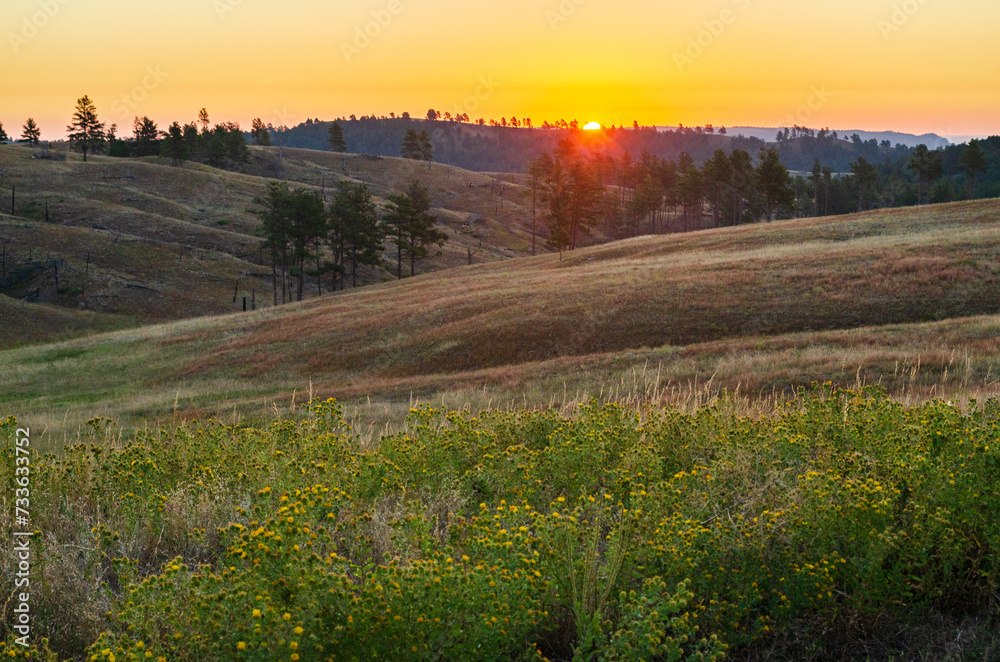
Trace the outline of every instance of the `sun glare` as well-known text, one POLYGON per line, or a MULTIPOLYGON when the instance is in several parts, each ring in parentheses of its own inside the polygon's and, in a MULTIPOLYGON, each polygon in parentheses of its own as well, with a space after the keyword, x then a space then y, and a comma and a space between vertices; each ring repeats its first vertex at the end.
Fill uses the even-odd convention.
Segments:
POLYGON ((590 122, 583 127, 583 129, 589 131, 600 130, 602 127, 600 123, 596 122, 590 122))

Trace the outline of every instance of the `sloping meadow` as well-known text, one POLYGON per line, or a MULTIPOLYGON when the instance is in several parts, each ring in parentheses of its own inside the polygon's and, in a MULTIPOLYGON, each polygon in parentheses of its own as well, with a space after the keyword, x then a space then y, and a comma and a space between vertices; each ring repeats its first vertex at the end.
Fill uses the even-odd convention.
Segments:
MULTIPOLYGON (((780 659, 839 659, 855 650, 906 649, 898 633, 935 620, 985 622, 996 615, 1000 561, 1000 402, 972 403, 966 412, 941 401, 907 408, 872 390, 853 392, 828 388, 801 395, 763 419, 740 416, 722 402, 690 414, 585 404, 570 418, 551 411, 465 413, 412 409, 406 431, 367 444, 347 426, 335 401, 313 402, 306 422, 277 422, 263 429, 209 423, 141 432, 127 444, 82 444, 33 461, 33 632, 39 655, 95 660, 503 660, 530 659, 680 660, 743 659, 769 649, 780 659)), ((14 419, 0 427, 5 446, 2 480, 12 495, 14 419)), ((14 591, 11 556, 3 555, 3 595, 14 591)), ((14 529, 9 499, 1 516, 5 538, 14 529)), ((92 420, 94 440, 107 437, 108 420, 92 420)), ((22 654, 7 633, 6 652, 22 654)))

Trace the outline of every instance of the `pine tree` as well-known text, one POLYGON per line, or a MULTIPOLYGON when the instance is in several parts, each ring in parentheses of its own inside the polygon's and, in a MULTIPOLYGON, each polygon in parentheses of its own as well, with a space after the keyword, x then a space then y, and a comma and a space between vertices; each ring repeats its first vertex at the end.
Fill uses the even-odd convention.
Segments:
POLYGON ((206 151, 205 145, 205 141, 199 133, 197 125, 194 121, 186 124, 182 128, 184 141, 189 153, 189 158, 196 160, 203 159, 206 151))
POLYGON ((824 215, 829 215, 830 190, 833 179, 833 168, 829 166, 824 166, 823 169, 824 195, 824 215))
POLYGON ((160 136, 156 123, 148 117, 139 118, 135 116, 133 124, 133 139, 132 148, 133 156, 140 157, 158 155, 160 150, 159 140, 160 136))
POLYGON ((338 121, 334 121, 329 128, 329 144, 332 151, 339 153, 347 153, 347 145, 344 137, 344 133, 342 125, 338 121))
POLYGON ((0 145, 4 144, 5 142, 9 140, 9 136, 5 132, 2 122, 0 122, 0 145))
POLYGON ((678 173, 679 177, 678 186, 679 197, 683 205, 684 231, 689 230, 689 219, 694 220, 697 225, 701 225, 703 202, 703 178, 692 157, 683 151, 678 158, 678 173))
POLYGON ((361 183, 340 182, 330 210, 332 243, 331 247, 337 257, 342 257, 344 272, 349 267, 353 287, 357 287, 358 267, 364 265, 375 267, 382 263, 385 234, 378 209, 367 186, 361 183))
POLYGON ((575 250, 582 236, 590 234, 593 227, 599 219, 602 211, 603 195, 603 187, 599 177, 591 163, 577 158, 569 164, 568 171, 571 188, 570 206, 569 210, 570 220, 570 248, 575 250))
POLYGON ((319 192, 305 189, 297 189, 291 195, 289 215, 291 221, 290 234, 293 250, 293 257, 295 264, 293 274, 298 279, 297 297, 298 301, 303 301, 304 282, 307 275, 314 275, 320 284, 323 271, 320 262, 320 250, 322 241, 326 239, 328 228, 328 216, 322 199, 319 192), (307 261, 316 257, 317 267, 313 273, 308 272, 307 261))
POLYGON ((132 146, 129 141, 122 140, 117 137, 118 127, 115 122, 106 131, 105 137, 108 155, 119 158, 127 158, 132 156, 132 146))
POLYGON ((421 160, 422 156, 420 138, 415 129, 408 129, 402 143, 400 154, 403 158, 421 160))
POLYGON ((859 157, 851 166, 857 199, 857 209, 859 212, 867 210, 867 201, 872 191, 877 188, 878 181, 879 177, 877 168, 863 157, 859 157))
POLYGON ((104 124, 99 121, 96 107, 87 95, 78 100, 71 124, 67 128, 71 147, 81 151, 86 163, 88 152, 97 152, 101 150, 105 142, 104 124))
POLYGON ((814 196, 813 198, 814 210, 813 216, 817 217, 821 215, 820 210, 820 194, 822 179, 822 165, 817 157, 814 161, 813 167, 808 177, 814 188, 813 190, 814 196))
POLYGON ((419 135, 419 144, 420 158, 425 161, 432 162, 434 159, 434 146, 429 134, 426 130, 422 130, 419 135))
POLYGON ((527 173, 529 177, 532 194, 532 255, 536 255, 537 219, 537 207, 540 193, 552 167, 552 158, 547 154, 543 154, 529 162, 527 169, 527 173))
POLYGON ((767 220, 772 221, 779 207, 790 208, 794 206, 795 194, 791 186, 791 178, 788 170, 782 163, 778 152, 776 148, 762 149, 760 153, 760 164, 757 171, 757 184, 766 206, 767 220))
POLYGON ((393 241, 397 248, 397 277, 402 279, 402 265, 404 254, 409 259, 411 277, 415 275, 416 263, 427 256, 432 245, 442 246, 448 236, 434 227, 438 219, 430 213, 431 202, 428 190, 417 181, 413 181, 405 194, 397 194, 388 196, 389 205, 385 217, 385 221, 391 230, 393 241))
POLYGON ((735 150, 730 154, 730 159, 733 169, 733 175, 734 217, 733 221, 735 226, 744 222, 747 203, 753 194, 755 186, 756 174, 752 158, 749 153, 743 150, 735 150))
POLYGON ((267 127, 260 118, 255 118, 252 122, 251 136, 255 145, 265 147, 271 145, 270 134, 267 127))
POLYGON ((547 243, 549 247, 559 252, 561 261, 563 252, 570 247, 572 238, 571 230, 572 222, 571 216, 572 184, 562 156, 556 156, 548 170, 544 192, 545 210, 545 219, 549 232, 547 243))
POLYGON ((967 198, 974 198, 976 191, 976 178, 978 173, 985 172, 988 165, 987 160, 978 140, 974 138, 959 156, 958 167, 966 174, 967 180, 967 198))
POLYGON ((31 146, 39 145, 40 140, 40 130, 34 119, 29 117, 22 128, 22 140, 31 146))
POLYGON ((253 202, 258 206, 250 211, 261 218, 260 234, 264 240, 263 247, 267 249, 271 256, 274 305, 279 305, 279 274, 280 278, 281 303, 285 303, 290 239, 290 225, 289 212, 291 193, 287 182, 269 182, 266 195, 255 197, 253 202))
POLYGON ((930 184, 941 178, 943 174, 943 159, 940 151, 931 151, 925 144, 920 144, 915 148, 907 167, 916 174, 918 179, 918 203, 926 202, 930 184))
POLYGON ((176 121, 171 124, 164 139, 162 151, 163 155, 171 159, 174 166, 190 158, 190 148, 185 140, 182 127, 176 121))
POLYGON ((728 192, 733 174, 732 164, 723 150, 717 149, 710 160, 706 162, 703 168, 709 197, 711 201, 713 212, 713 218, 715 226, 719 226, 723 194, 728 192))

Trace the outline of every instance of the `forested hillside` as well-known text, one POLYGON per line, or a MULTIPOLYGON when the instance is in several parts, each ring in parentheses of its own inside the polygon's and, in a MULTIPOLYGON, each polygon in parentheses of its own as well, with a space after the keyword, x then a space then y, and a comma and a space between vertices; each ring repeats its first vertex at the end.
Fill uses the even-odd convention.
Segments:
MULTIPOLYGON (((890 132, 864 134, 881 138, 854 138, 855 134, 796 127, 781 132, 782 138, 776 141, 777 131, 771 129, 765 139, 759 130, 743 134, 738 129, 708 126, 700 127, 649 127, 607 128, 608 151, 617 157, 627 151, 636 159, 645 151, 660 158, 677 159, 683 151, 700 164, 709 159, 716 149, 733 150, 740 149, 754 153, 771 143, 777 147, 786 166, 793 171, 808 171, 816 158, 839 173, 849 172, 851 163, 861 156, 896 161, 905 160, 912 152, 916 138, 890 132)), ((505 118, 506 125, 482 125, 465 122, 408 118, 365 117, 339 120, 348 152, 398 157, 406 132, 411 129, 428 131, 434 142, 436 161, 472 170, 491 172, 523 172, 528 161, 542 152, 550 151, 566 136, 579 130, 568 126, 528 127, 519 119, 517 127, 505 118)), ((329 149, 329 128, 333 122, 310 119, 294 127, 269 127, 273 144, 322 150, 329 149)), ((934 136, 926 141, 932 150, 946 142, 934 136)), ((961 146, 953 145, 944 149, 954 152, 961 146)))

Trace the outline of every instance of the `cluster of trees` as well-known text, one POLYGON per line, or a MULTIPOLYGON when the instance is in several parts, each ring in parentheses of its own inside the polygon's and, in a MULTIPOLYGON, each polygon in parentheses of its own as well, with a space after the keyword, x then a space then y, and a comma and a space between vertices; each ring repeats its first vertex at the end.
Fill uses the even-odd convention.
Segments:
POLYGON ((347 144, 344 135, 343 127, 338 121, 334 121, 330 126, 328 132, 328 142, 331 150, 338 153, 343 153, 347 152, 347 144))
POLYGON ((889 158, 873 159, 861 156, 851 163, 847 173, 835 173, 833 168, 816 159, 811 170, 805 177, 797 176, 793 183, 799 205, 796 210, 799 215, 809 216, 842 214, 888 207, 899 207, 1000 195, 1000 138, 991 138, 983 141, 973 140, 966 144, 933 151, 922 144, 911 150, 907 159, 896 161, 889 158))
MULTIPOLYGON (((212 127, 207 110, 202 108, 197 120, 183 125, 175 121, 165 131, 161 131, 155 121, 147 117, 134 118, 132 137, 122 139, 117 137, 115 126, 108 133, 109 155, 117 157, 131 157, 162 156, 171 159, 175 166, 187 160, 205 163, 214 167, 227 168, 249 161, 249 152, 243 132, 238 123, 232 122, 219 123, 212 127)), ((253 122, 258 139, 267 140, 268 132, 259 119, 253 122)))
POLYGON ((315 279, 317 293, 322 294, 324 277, 331 276, 330 290, 344 289, 349 281, 354 288, 358 285, 359 268, 366 266, 376 268, 382 266, 386 239, 396 248, 396 276, 402 278, 404 274, 403 264, 408 262, 410 275, 415 275, 417 263, 428 255, 432 245, 442 246, 447 236, 436 228, 437 219, 431 212, 431 201, 427 188, 414 180, 406 193, 389 196, 385 209, 380 210, 366 185, 361 183, 340 182, 329 206, 317 191, 302 188, 291 189, 287 182, 270 182, 265 194, 256 198, 254 213, 262 219, 261 232, 272 267, 274 305, 302 299, 307 279, 315 279))
POLYGON ((791 127, 787 127, 778 130, 776 137, 776 142, 780 143, 785 141, 797 139, 801 137, 814 137, 820 140, 839 140, 838 132, 832 131, 827 127, 818 130, 802 126, 794 125, 791 127))
POLYGON ((878 164, 860 156, 850 165, 848 173, 838 173, 816 159, 810 172, 793 177, 776 147, 760 148, 755 156, 744 150, 717 150, 701 166, 685 152, 675 160, 659 158, 644 150, 637 161, 627 151, 621 157, 582 147, 580 142, 565 138, 551 154, 545 153, 529 162, 526 170, 533 195, 533 219, 543 221, 548 229, 550 247, 560 251, 574 248, 599 225, 608 237, 617 239, 645 234, 676 232, 794 217, 842 214, 885 207, 944 202, 980 195, 983 173, 994 173, 1000 164, 1000 137, 942 150, 932 150, 922 145, 913 149, 905 161, 884 160, 878 164), (959 173, 963 191, 956 187, 948 172, 959 173))
MULTIPOLYGON (((161 131, 150 117, 134 118, 132 137, 122 138, 118 137, 118 125, 112 124, 109 128, 101 121, 95 104, 86 94, 77 101, 67 132, 71 148, 82 153, 85 162, 89 154, 107 152, 112 157, 129 157, 164 156, 172 159, 175 164, 188 160, 195 160, 217 167, 226 167, 249 160, 249 152, 242 131, 237 123, 228 122, 216 125, 212 129, 207 110, 201 109, 197 121, 182 126, 176 121, 165 131, 161 131)), ((30 145, 38 145, 41 137, 40 129, 33 118, 28 118, 22 128, 21 141, 30 145)), ((269 131, 256 119, 254 128, 259 138, 265 141, 269 131)), ((0 123, 0 143, 9 139, 0 123)))
POLYGON ((775 149, 761 149, 756 162, 747 151, 735 150, 729 154, 720 149, 700 168, 689 154, 682 153, 677 160, 662 159, 645 152, 635 161, 627 151, 621 158, 581 149, 575 141, 564 139, 552 154, 545 153, 530 162, 527 170, 533 198, 533 216, 537 221, 539 208, 549 234, 548 244, 559 252, 576 248, 581 239, 602 223, 607 236, 617 238, 739 224, 790 216, 795 211, 796 200, 791 177, 775 149))

